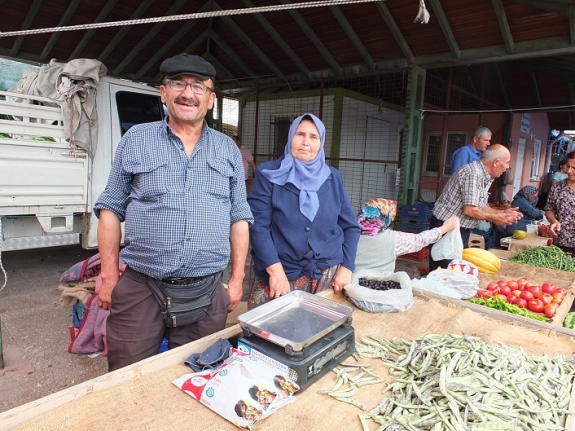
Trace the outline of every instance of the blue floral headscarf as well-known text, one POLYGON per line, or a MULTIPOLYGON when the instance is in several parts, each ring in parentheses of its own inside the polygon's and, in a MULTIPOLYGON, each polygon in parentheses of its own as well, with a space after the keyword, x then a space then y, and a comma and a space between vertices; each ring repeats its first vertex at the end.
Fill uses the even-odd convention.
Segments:
POLYGON ((271 182, 282 186, 289 182, 293 184, 300 190, 299 199, 299 208, 301 213, 312 222, 318 210, 319 206, 319 201, 317 192, 321 186, 332 173, 325 162, 325 154, 324 150, 325 140, 325 127, 321 120, 312 114, 307 113, 296 118, 292 123, 289 131, 287 144, 285 148, 283 158, 279 168, 274 170, 262 170, 262 174, 271 182), (292 148, 291 144, 296 132, 298 126, 304 119, 313 121, 318 130, 320 136, 321 144, 320 148, 315 158, 308 162, 302 162, 292 156, 291 152, 292 148))
POLYGON ((361 234, 364 235, 374 236, 378 234, 389 227, 395 219, 397 208, 397 203, 395 200, 391 200, 380 198, 375 198, 368 201, 363 205, 361 210, 358 215, 358 222, 361 228, 361 234))

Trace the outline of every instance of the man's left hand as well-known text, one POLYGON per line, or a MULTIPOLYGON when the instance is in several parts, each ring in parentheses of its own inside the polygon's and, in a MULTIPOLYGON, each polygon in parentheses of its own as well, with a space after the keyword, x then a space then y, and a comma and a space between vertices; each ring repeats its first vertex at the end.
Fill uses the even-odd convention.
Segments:
POLYGON ((233 311, 240 301, 243 295, 243 277, 232 277, 228 280, 228 289, 227 289, 230 300, 230 303, 228 307, 228 312, 233 311))

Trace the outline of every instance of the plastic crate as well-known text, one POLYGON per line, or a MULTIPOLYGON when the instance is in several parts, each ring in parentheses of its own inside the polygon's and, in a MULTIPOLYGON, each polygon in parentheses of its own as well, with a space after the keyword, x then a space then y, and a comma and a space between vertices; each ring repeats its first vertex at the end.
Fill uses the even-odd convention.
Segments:
POLYGON ((415 219, 401 218, 401 225, 400 230, 406 232, 414 233, 418 233, 429 229, 429 219, 415 219))
POLYGON ((425 247, 420 250, 420 251, 403 255, 399 256, 399 258, 400 258, 417 261, 424 261, 428 260, 429 256, 429 247, 425 247))
POLYGON ((402 205, 401 210, 401 219, 425 219, 427 220, 431 218, 434 205, 434 203, 415 202, 411 205, 402 205))

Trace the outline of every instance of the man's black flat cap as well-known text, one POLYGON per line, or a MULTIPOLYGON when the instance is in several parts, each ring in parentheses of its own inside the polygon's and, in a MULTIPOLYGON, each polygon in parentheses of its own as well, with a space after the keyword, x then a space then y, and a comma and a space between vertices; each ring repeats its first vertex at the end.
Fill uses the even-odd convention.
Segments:
POLYGON ((215 80, 216 70, 212 64, 199 56, 182 53, 163 61, 160 67, 160 71, 169 79, 182 75, 190 75, 197 76, 204 80, 209 79, 215 80))

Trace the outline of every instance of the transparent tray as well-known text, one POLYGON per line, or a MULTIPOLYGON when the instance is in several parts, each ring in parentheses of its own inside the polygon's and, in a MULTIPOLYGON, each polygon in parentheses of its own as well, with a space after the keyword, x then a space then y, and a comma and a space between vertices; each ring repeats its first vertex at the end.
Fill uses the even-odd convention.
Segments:
POLYGON ((347 323, 351 324, 352 307, 329 300, 320 296, 297 290, 266 303, 238 316, 239 323, 245 335, 249 336, 253 334, 285 348, 286 353, 302 351, 307 346, 318 340, 340 325, 347 323))

